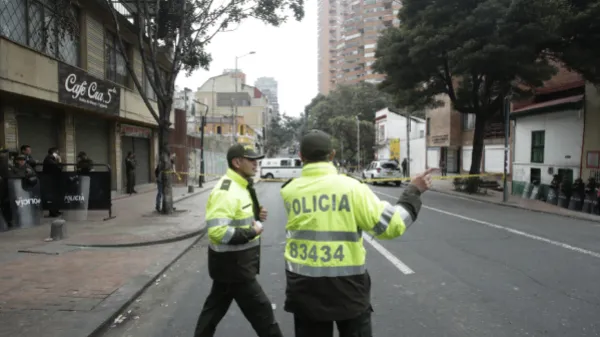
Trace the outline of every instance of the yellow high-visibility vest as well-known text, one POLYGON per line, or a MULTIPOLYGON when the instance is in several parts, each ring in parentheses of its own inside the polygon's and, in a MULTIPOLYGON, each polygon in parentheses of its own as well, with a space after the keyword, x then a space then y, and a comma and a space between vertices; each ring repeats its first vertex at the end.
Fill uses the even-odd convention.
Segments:
POLYGON ((349 176, 338 174, 334 164, 323 162, 303 165, 301 177, 290 180, 280 189, 287 213, 285 258, 287 271, 309 277, 338 277, 365 274, 366 251, 363 245, 362 231, 365 231, 380 239, 391 239, 402 235, 413 220, 409 213, 401 206, 382 201, 362 182, 349 176))

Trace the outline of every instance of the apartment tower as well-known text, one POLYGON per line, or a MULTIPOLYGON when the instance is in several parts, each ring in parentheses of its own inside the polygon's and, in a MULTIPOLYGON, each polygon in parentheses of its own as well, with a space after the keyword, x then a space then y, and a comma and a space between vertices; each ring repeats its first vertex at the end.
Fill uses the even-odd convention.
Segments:
POLYGON ((386 0, 319 0, 318 7, 318 26, 318 49, 319 93, 328 94, 336 85, 345 84, 353 84, 363 81, 374 83, 380 82, 384 76, 378 74, 374 74, 371 67, 375 60, 375 52, 377 40, 380 34, 384 29, 393 25, 398 25, 399 21, 396 16, 401 6, 400 1, 386 0))

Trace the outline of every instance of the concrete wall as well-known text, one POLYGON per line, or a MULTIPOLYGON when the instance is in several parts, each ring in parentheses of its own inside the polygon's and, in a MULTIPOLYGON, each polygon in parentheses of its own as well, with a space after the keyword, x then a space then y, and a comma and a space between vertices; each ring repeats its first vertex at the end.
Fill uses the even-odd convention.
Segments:
POLYGON ((600 92, 598 88, 591 84, 587 84, 585 94, 586 101, 585 104, 585 122, 584 126, 583 153, 581 172, 581 177, 585 179, 591 176, 596 176, 596 175, 600 169, 596 163, 592 161, 588 162, 588 154, 591 154, 596 151, 600 152, 600 132, 598 127, 600 124, 600 92))
POLYGON ((583 111, 572 111, 567 111, 517 118, 515 128, 515 153, 513 165, 513 185, 520 182, 524 183, 530 181, 530 168, 541 168, 541 184, 549 185, 554 175, 558 173, 558 169, 572 169, 574 179, 578 178, 580 174, 582 143, 584 129, 583 118, 583 111), (545 130, 544 163, 531 163, 531 132, 545 130), (555 169, 553 175, 548 172, 549 168, 555 169))

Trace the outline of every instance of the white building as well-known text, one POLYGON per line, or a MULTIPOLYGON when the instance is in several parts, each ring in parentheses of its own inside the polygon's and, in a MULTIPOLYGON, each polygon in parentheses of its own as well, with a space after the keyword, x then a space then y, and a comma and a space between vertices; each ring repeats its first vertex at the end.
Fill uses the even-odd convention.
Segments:
POLYGON ((572 176, 574 180, 580 176, 584 130, 584 122, 583 95, 578 95, 543 103, 534 104, 512 112, 510 117, 515 120, 514 125, 514 136, 513 181, 513 191, 520 185, 536 180, 545 185, 550 185, 554 174, 560 174, 567 177, 572 176))
POLYGON ((376 112, 375 121, 377 151, 376 149, 376 159, 397 159, 400 164, 404 158, 407 158, 407 140, 410 139, 410 170, 411 174, 424 171, 426 163, 426 124, 425 120, 415 117, 410 117, 410 128, 409 137, 407 137, 407 117, 386 108, 376 112), (395 148, 394 141, 399 142, 399 149, 395 148))

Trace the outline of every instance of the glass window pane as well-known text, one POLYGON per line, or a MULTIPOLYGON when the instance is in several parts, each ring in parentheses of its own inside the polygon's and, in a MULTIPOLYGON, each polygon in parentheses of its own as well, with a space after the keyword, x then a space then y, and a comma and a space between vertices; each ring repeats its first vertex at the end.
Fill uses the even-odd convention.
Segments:
POLYGON ((58 47, 57 42, 57 28, 56 21, 53 17, 51 13, 44 13, 44 22, 45 48, 44 52, 53 57, 57 57, 57 51, 58 47))
POLYGON ((0 34, 18 43, 25 44, 27 43, 26 11, 25 2, 21 0, 0 0, 0 34))
POLYGON ((36 2, 32 2, 28 9, 28 19, 29 41, 28 45, 32 48, 39 51, 44 51, 44 35, 43 12, 43 7, 36 2))

